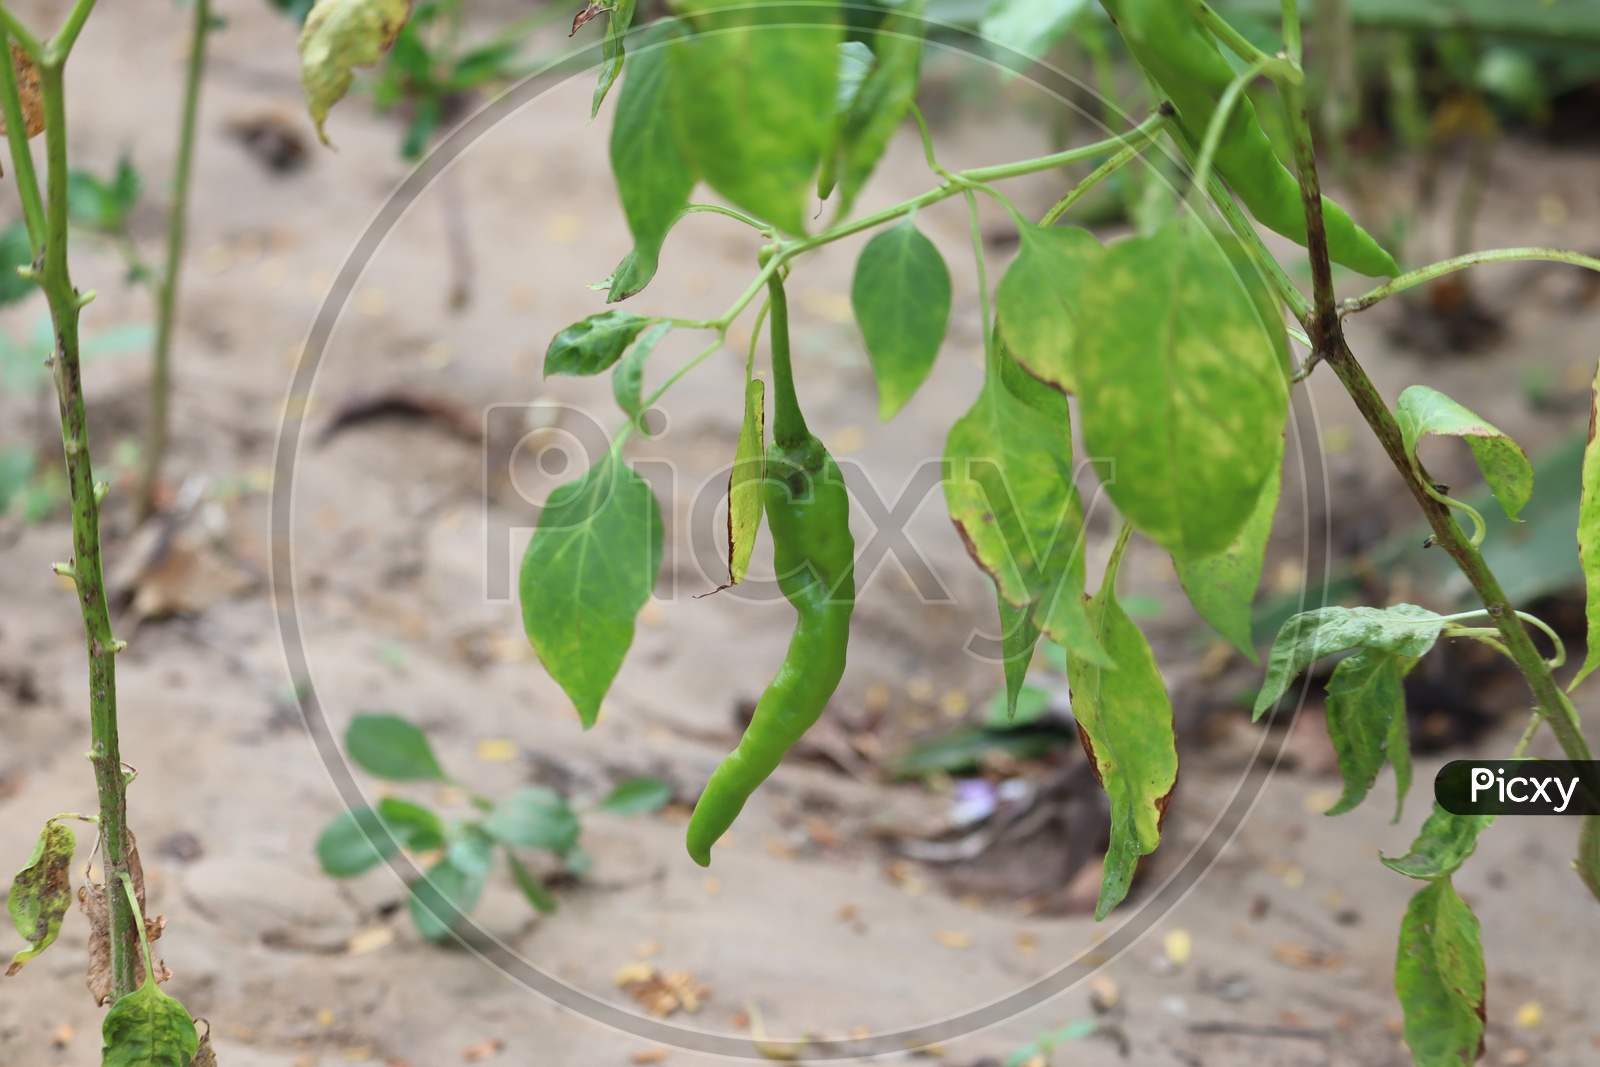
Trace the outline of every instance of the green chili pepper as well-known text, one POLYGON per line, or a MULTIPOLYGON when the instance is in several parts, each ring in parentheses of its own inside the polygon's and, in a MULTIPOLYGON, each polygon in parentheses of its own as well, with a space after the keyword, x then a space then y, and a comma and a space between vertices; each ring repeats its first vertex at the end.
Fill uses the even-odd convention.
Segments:
POLYGON ((776 273, 769 286, 775 401, 774 438, 767 451, 767 469, 763 487, 766 518, 774 543, 774 560, 780 589, 799 615, 785 659, 758 702, 751 722, 735 750, 714 771, 694 810, 687 831, 687 852, 702 866, 709 865, 711 846, 731 827, 750 795, 776 768, 785 754, 818 718, 843 675, 854 596, 854 542, 848 526, 849 501, 839 469, 820 441, 808 431, 795 396, 790 365, 786 299, 776 273))
MULTIPOLYGON (((1183 0, 1102 0, 1136 61, 1176 109, 1180 124, 1196 146, 1203 140, 1218 103, 1236 75, 1209 32, 1183 0)), ((1241 97, 1226 119, 1214 161, 1215 169, 1254 217, 1266 227, 1304 246, 1308 238, 1298 179, 1278 159, 1249 99, 1241 97)), ((1340 207, 1323 197, 1323 214, 1330 258, 1367 276, 1391 276, 1400 273, 1396 261, 1340 207)))

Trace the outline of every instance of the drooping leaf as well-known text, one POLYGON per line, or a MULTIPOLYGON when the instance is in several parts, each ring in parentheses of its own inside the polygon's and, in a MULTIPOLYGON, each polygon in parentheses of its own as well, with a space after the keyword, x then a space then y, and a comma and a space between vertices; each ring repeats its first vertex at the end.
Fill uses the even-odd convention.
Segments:
MULTIPOLYGON (((1034 623, 1056 643, 1104 663, 1082 604, 1082 516, 1071 472, 1070 426, 1065 421, 1065 399, 1061 397, 1060 421, 1053 421, 1016 393, 1003 375, 992 370, 972 408, 953 425, 946 441, 944 486, 948 511, 976 563, 995 580, 1000 597, 1016 607, 1032 605, 1034 623)), ((1010 360, 1001 353, 1001 365, 1010 360)))
POLYGON ((1032 758, 1070 744, 1058 729, 1028 726, 1013 728, 1009 725, 988 728, 967 724, 915 744, 889 758, 886 768, 892 778, 909 778, 927 775, 957 773, 979 766, 994 753, 1002 753, 1016 759, 1032 758))
POLYGON ((1031 61, 1037 61, 1068 31, 1087 5, 1087 0, 993 0, 980 23, 980 35, 999 49, 997 57, 1000 63, 1013 73, 1020 72, 1022 66, 1012 59, 1013 52, 1031 61))
POLYGON ((557 909, 557 901, 540 879, 531 871, 509 849, 505 852, 515 882, 526 900, 538 911, 543 914, 553 914, 557 909))
POLYGON ((586 728, 598 718, 601 699, 615 677, 633 637, 635 617, 653 590, 662 562, 663 526, 659 506, 648 484, 613 451, 609 452, 578 480, 557 488, 544 508, 521 565, 519 592, 525 630, 542 663, 575 705, 586 728))
POLYGON ((643 374, 645 366, 657 345, 672 328, 671 322, 662 322, 648 328, 629 347, 613 369, 612 378, 614 397, 620 409, 637 424, 642 413, 643 399, 643 374))
POLYGON ((1115 665, 1108 670, 1068 651, 1067 667, 1073 710, 1085 751, 1111 803, 1111 832, 1095 919, 1101 920, 1126 897, 1139 857, 1153 851, 1159 843, 1161 823, 1178 774, 1172 710, 1163 679, 1147 641, 1118 604, 1114 593, 1115 560, 1101 588, 1089 602, 1088 614, 1098 640, 1115 665))
POLYGON ((1414 895, 1402 922, 1396 964, 1395 987, 1405 1015, 1404 1039, 1418 1067, 1469 1067, 1482 1055, 1485 1014, 1485 968, 1478 921, 1447 877, 1432 882, 1414 895))
POLYGON ((1258 659, 1252 636, 1252 607, 1261 579, 1267 542, 1270 536, 1281 490, 1282 439, 1278 444, 1279 463, 1272 468, 1249 517, 1232 544, 1216 555, 1189 559, 1174 557, 1174 566, 1184 590, 1201 618, 1254 662, 1258 659))
POLYGON ((852 306, 878 383, 880 419, 886 421, 892 418, 928 376, 946 333, 951 305, 951 278, 947 267, 935 245, 908 220, 876 235, 863 250, 857 262, 852 287, 852 306))
POLYGON ((919 78, 923 40, 925 0, 904 0, 883 20, 869 38, 876 61, 850 103, 839 127, 832 165, 838 176, 838 217, 847 215, 862 187, 870 176, 914 101, 919 78))
POLYGON ((8 895, 8 909, 17 932, 31 944, 16 953, 6 972, 8 977, 17 974, 26 963, 40 954, 56 940, 62 920, 71 903, 70 866, 75 846, 75 837, 71 828, 51 820, 43 827, 27 866, 17 873, 8 895))
POLYGON ((551 790, 538 787, 523 787, 496 805, 483 820, 484 831, 501 843, 562 853, 575 846, 579 833, 578 820, 563 797, 551 790))
POLYGON ((658 778, 638 775, 620 782, 598 805, 598 809, 619 815, 643 814, 655 811, 671 801, 674 791, 670 783, 658 778))
POLYGON ((446 782, 450 780, 437 760, 425 735, 418 727, 397 715, 386 713, 363 713, 353 718, 346 732, 346 748, 350 758, 365 770, 378 777, 392 781, 428 780, 446 782))
POLYGON ((764 438, 764 382, 753 377, 747 382, 744 413, 729 481, 728 540, 729 585, 739 584, 746 576, 764 511, 763 484, 766 472, 764 438))
POLYGON ((1003 276, 996 294, 997 318, 1009 352, 1035 376, 1067 393, 1076 389, 1073 365, 1078 329, 1080 293, 1088 279, 1104 259, 1106 250, 1088 231, 1074 227, 1043 227, 1019 224, 1020 252, 1003 276))
POLYGON ((1386 609, 1330 607, 1305 612, 1291 618, 1279 633, 1269 655, 1266 678, 1253 710, 1257 719, 1281 698, 1297 675, 1317 659, 1355 648, 1377 649, 1400 656, 1419 658, 1430 649, 1447 622, 1442 616, 1414 605, 1400 604, 1386 609))
POLYGON ((652 324, 652 320, 623 310, 613 309, 590 316, 560 331, 552 340, 545 355, 544 376, 557 375, 584 376, 596 375, 612 367, 622 356, 624 351, 644 329, 652 324))
POLYGON ((1408 877, 1431 880, 1448 877, 1456 871, 1475 850, 1480 833, 1493 823, 1496 817, 1492 815, 1459 815, 1451 813, 1435 802, 1434 807, 1405 856, 1397 858, 1379 857, 1384 865, 1408 877))
POLYGON ((997 595, 1001 633, 1001 642, 1005 685, 1004 698, 1007 722, 1016 721, 1018 700, 1024 686, 1032 656, 1041 633, 1032 620, 1033 606, 1016 607, 997 595))
POLYGON ((702 6, 694 20, 697 33, 671 41, 671 115, 683 153, 711 187, 735 205, 791 234, 803 235, 814 176, 833 135, 840 31, 835 8, 769 4, 743 5, 723 0, 702 6))
POLYGON ((610 142, 610 161, 634 246, 609 280, 608 302, 617 302, 642 290, 654 276, 665 236, 688 202, 697 175, 679 146, 671 117, 671 65, 666 44, 685 33, 677 20, 665 19, 654 24, 641 35, 627 64, 628 71, 619 94, 610 142))
POLYGON ((1424 434, 1459 436, 1466 440, 1488 485, 1507 516, 1515 520, 1532 493, 1533 471, 1527 456, 1518 444, 1499 430, 1443 394, 1426 386, 1414 385, 1402 391, 1395 412, 1407 453, 1414 461, 1417 444, 1424 434))
POLYGON ((138 989, 116 1000, 102 1022, 103 1047, 101 1067, 189 1067, 198 1049, 199 1039, 194 1022, 182 1004, 162 991, 153 979, 148 979, 138 989))
POLYGON ((625 41, 627 32, 633 21, 637 0, 616 0, 609 12, 607 29, 603 45, 602 65, 592 102, 591 118, 596 116, 607 94, 621 72, 625 56, 625 41))
MULTIPOLYGON (((871 48, 860 40, 845 40, 838 45, 839 68, 836 90, 836 113, 841 116, 848 112, 876 61, 871 48)), ((825 198, 827 194, 819 188, 819 195, 825 198)))
POLYGON ((1387 745, 1387 754, 1395 773, 1396 796, 1395 812, 1390 823, 1398 823, 1403 815, 1404 804, 1412 784, 1413 774, 1411 747, 1407 717, 1403 710, 1392 718, 1387 745))
POLYGON ((1212 235, 1199 223, 1178 217, 1149 237, 1127 239, 1112 246, 1079 293, 1080 318, 1074 365, 1084 437, 1090 455, 1113 466, 1105 485, 1120 511, 1140 530, 1178 558, 1205 557, 1227 549, 1247 521, 1276 462, 1287 413, 1286 385, 1271 335, 1262 326, 1257 306, 1212 235))
POLYGON ((328 144, 324 123, 329 110, 345 95, 353 79, 353 69, 377 63, 394 42, 410 16, 410 0, 317 0, 304 21, 299 39, 302 85, 309 112, 322 142, 328 144))
MULTIPOLYGON (((1345 785, 1340 799, 1325 814, 1332 816, 1352 810, 1364 799, 1385 762, 1390 758, 1390 746, 1395 738, 1395 720, 1406 717, 1402 680, 1417 661, 1413 658, 1367 648, 1339 662, 1327 686, 1327 726, 1345 785)), ((1409 752, 1405 763, 1409 773, 1409 752)))
POLYGON ((1600 663, 1600 444, 1596 444, 1596 427, 1600 412, 1600 366, 1591 387, 1591 416, 1582 462, 1581 491, 1577 529, 1578 548, 1586 589, 1587 649, 1583 664, 1569 686, 1569 691, 1583 681, 1600 663))
POLYGON ((486 867, 481 871, 463 869, 448 857, 434 864, 422 879, 412 884, 409 889, 408 908, 414 924, 420 934, 430 941, 441 942, 449 940, 456 913, 470 914, 480 898, 486 879, 486 867))

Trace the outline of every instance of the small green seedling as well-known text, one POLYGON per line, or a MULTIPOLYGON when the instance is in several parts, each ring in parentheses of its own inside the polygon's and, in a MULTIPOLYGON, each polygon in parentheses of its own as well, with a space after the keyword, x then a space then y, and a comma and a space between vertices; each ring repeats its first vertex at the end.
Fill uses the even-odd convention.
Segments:
MULTIPOLYGON (((555 912, 558 903, 546 883, 525 860, 527 852, 545 852, 557 857, 562 875, 581 879, 591 868, 592 860, 579 844, 581 828, 577 812, 561 794, 539 786, 522 787, 498 803, 467 789, 444 771, 423 731, 401 717, 381 712, 356 715, 346 732, 346 750, 352 762, 374 776, 391 783, 431 783, 461 793, 472 814, 449 819, 422 802, 387 796, 373 806, 343 812, 324 826, 315 847, 323 872, 340 879, 361 875, 404 850, 425 865, 425 876, 409 885, 409 912, 418 931, 430 941, 447 942, 458 916, 471 913, 479 901, 497 854, 503 854, 518 889, 533 908, 546 915, 555 912)), ((672 786, 651 777, 624 780, 593 808, 619 814, 639 814, 656 810, 672 799, 672 786)))

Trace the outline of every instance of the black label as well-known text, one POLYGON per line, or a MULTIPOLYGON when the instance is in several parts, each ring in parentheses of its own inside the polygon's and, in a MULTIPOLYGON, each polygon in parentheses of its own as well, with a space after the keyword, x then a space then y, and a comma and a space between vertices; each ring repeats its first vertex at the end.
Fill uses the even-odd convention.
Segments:
POLYGON ((1465 760, 1451 762, 1441 769, 1435 779, 1435 798, 1446 811, 1460 815, 1600 815, 1600 762, 1531 759, 1507 760, 1465 760))

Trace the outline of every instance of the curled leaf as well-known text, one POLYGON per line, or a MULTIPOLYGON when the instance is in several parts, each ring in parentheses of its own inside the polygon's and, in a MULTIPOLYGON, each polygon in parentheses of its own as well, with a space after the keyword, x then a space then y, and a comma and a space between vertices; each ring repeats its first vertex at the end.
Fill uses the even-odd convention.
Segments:
POLYGON ((353 79, 353 69, 373 65, 382 58, 406 24, 410 15, 410 0, 318 0, 305 20, 299 40, 302 85, 308 108, 322 144, 330 144, 324 129, 325 119, 332 106, 345 96, 353 79))
MULTIPOLYGON (((112 980, 108 902, 104 885, 92 883, 79 887, 77 895, 80 909, 90 921, 86 983, 98 1006, 103 1005, 111 998, 112 980)), ((142 866, 133 836, 130 830, 125 837, 127 866, 141 914, 145 911, 145 886, 142 866)), ((146 939, 152 944, 161 937, 166 921, 164 916, 144 917, 146 939)), ((143 954, 137 951, 137 942, 128 947, 133 953, 135 981, 143 985, 146 976, 143 954)), ((170 980, 172 973, 161 959, 155 959, 154 966, 156 984, 170 980)))

